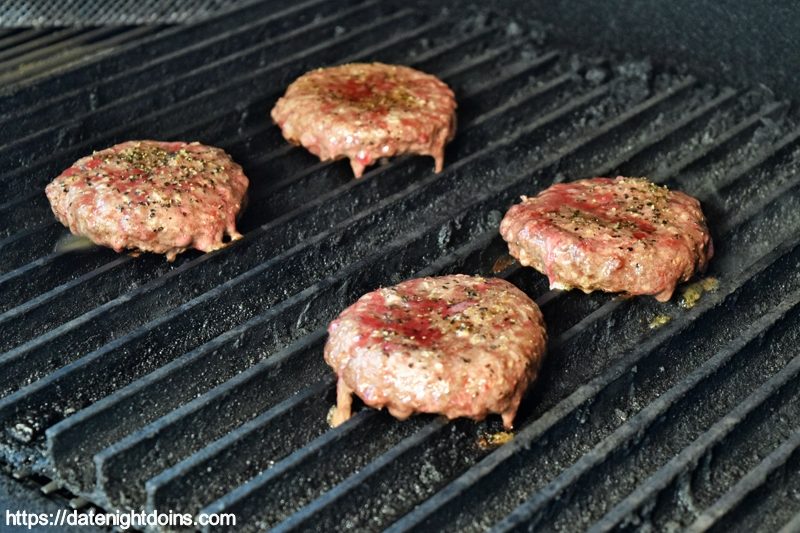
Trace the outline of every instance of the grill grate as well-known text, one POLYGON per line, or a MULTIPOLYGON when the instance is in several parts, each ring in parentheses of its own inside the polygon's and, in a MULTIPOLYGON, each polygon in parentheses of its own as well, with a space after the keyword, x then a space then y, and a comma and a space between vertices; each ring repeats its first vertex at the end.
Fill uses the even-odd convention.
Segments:
POLYGON ((0 91, 7 93, 18 91, 36 81, 84 64, 111 53, 144 36, 157 35, 165 29, 160 26, 142 27, 92 28, 80 29, 72 28, 32 29, 0 29, 0 91))
POLYGON ((46 1, 8 0, 0 9, 0 23, 1 27, 54 26, 71 26, 168 23, 187 22, 201 20, 228 6, 235 5, 235 0, 120 0, 86 1, 67 0, 63 1, 46 1))
POLYGON ((12 118, 0 132, 0 182, 8 194, 0 208, 0 329, 0 448, 9 471, 47 476, 102 507, 236 513, 241 528, 331 529, 343 523, 356 529, 539 530, 691 527, 716 530, 743 523, 772 530, 797 523, 797 378, 800 362, 795 356, 800 285, 799 130, 786 102, 775 102, 767 91, 720 88, 643 61, 596 59, 554 49, 515 24, 480 13, 428 13, 367 0, 332 3, 315 0, 299 4, 252 3, 193 26, 142 36, 111 54, 0 96, 0 109, 12 118), (460 272, 488 274, 506 249, 496 230, 503 212, 517 197, 573 177, 616 174, 645 175, 702 199, 718 247, 711 272, 721 284, 690 309, 651 300, 548 291, 543 275, 514 266, 499 274, 538 299, 552 338, 542 378, 521 407, 514 441, 492 451, 477 445, 483 434, 501 429, 498 419, 477 423, 418 416, 400 424, 384 413, 364 409, 342 426, 330 430, 324 416, 334 401, 333 377, 320 356, 327 322, 363 292, 416 275, 460 272), (151 255, 134 259, 105 250, 83 254, 50 252, 64 231, 53 219, 41 190, 53 176, 87 151, 133 137, 197 140, 222 146, 241 162, 252 181, 250 205, 240 224, 245 238, 214 254, 184 253, 173 265, 151 255), (345 163, 325 164, 284 142, 266 114, 287 83, 310 68, 356 59, 407 63, 440 76, 455 89, 459 102, 459 133, 448 149, 445 171, 435 176, 425 158, 401 157, 355 181, 345 163), (660 313, 672 321, 655 331, 647 325, 660 313))

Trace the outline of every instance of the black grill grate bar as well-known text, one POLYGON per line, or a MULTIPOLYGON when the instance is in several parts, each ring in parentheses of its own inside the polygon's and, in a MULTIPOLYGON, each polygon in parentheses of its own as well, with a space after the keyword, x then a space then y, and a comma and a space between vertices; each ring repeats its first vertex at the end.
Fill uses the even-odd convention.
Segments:
MULTIPOLYGON (((322 366, 318 353, 327 332, 321 329, 302 338, 288 347, 257 363, 223 383, 143 427, 138 435, 173 435, 172 443, 183 441, 188 433, 181 433, 188 427, 192 427, 191 438, 198 443, 222 434, 244 417, 255 416, 264 405, 268 405, 280 394, 289 395, 292 388, 292 379, 302 380, 313 371, 307 359, 311 357, 322 366), (274 376, 288 374, 276 387, 274 376), (191 422, 216 420, 212 425, 191 422), (238 401, 239 398, 254 398, 250 402, 238 401), (299 370, 296 377, 289 374, 292 370, 299 370), (268 392, 264 391, 266 384, 272 387, 268 392)), ((176 371, 176 365, 170 364, 165 366, 113 395, 108 396, 51 427, 46 431, 48 455, 63 478, 69 480, 79 474, 70 473, 76 469, 81 456, 90 456, 117 439, 117 445, 130 449, 142 443, 141 439, 127 438, 127 445, 123 446, 123 440, 132 429, 130 412, 145 420, 150 418, 142 409, 148 409, 148 403, 137 399, 137 393, 146 384, 152 384, 176 371), (96 434, 98 438, 88 442, 77 437, 87 434, 96 434), (124 417, 127 423, 122 428, 117 422, 124 417)), ((157 391, 149 397, 150 402, 161 401, 157 391)), ((167 378, 165 388, 170 386, 167 378)))
MULTIPOLYGON (((752 133, 755 128, 761 124, 763 120, 773 114, 780 112, 786 108, 786 102, 775 102, 767 105, 765 109, 754 113, 744 120, 739 123, 735 127, 728 130, 713 144, 713 147, 706 152, 704 160, 722 156, 726 150, 730 150, 730 145, 736 142, 743 137, 752 133)), ((691 164, 695 164, 694 157, 690 155, 677 161, 665 169, 655 169, 651 177, 655 180, 661 181, 670 176, 677 175, 691 164)))
POLYGON ((686 130, 693 126, 700 126, 709 115, 723 108, 734 100, 738 93, 734 89, 724 88, 716 97, 692 112, 685 115, 681 120, 677 121, 668 128, 664 129, 657 135, 633 144, 617 158, 609 161, 598 168, 595 172, 598 176, 607 176, 631 159, 631 154, 640 157, 650 148, 656 146, 669 138, 686 136, 686 130))
MULTIPOLYGON (((131 106, 145 96, 160 92, 167 93, 186 79, 192 79, 200 74, 210 72, 222 65, 231 64, 240 58, 260 49, 268 49, 312 30, 333 28, 336 24, 365 11, 375 11, 376 1, 369 1, 339 10, 329 7, 330 13, 322 12, 323 17, 285 32, 230 51, 229 55, 216 59, 183 66, 187 71, 178 70, 171 72, 154 83, 148 84, 144 82, 159 73, 149 69, 143 70, 135 69, 124 77, 131 84, 137 84, 132 87, 125 87, 121 82, 111 87, 118 88, 116 93, 110 87, 101 92, 100 88, 94 88, 94 102, 101 100, 101 105, 92 104, 81 113, 76 113, 54 124, 51 120, 42 124, 43 129, 35 131, 30 123, 18 139, 11 140, 0 149, 0 153, 7 155, 26 152, 33 146, 43 142, 51 146, 60 146, 60 138, 64 132, 84 123, 90 118, 97 115, 107 115, 116 111, 126 112, 133 107, 131 106), (131 74, 135 76, 129 81, 131 74), (108 102, 102 106, 102 101, 108 102)), ((250 29, 264 31, 272 26, 262 27, 260 25, 250 29)), ((380 14, 376 12, 372 15, 377 18, 380 14)), ((140 109, 147 109, 142 104, 140 109)), ((266 21, 272 22, 269 16, 266 21)))
POLYGON ((795 379, 800 371, 800 358, 795 358, 721 419, 661 468, 640 484, 638 488, 595 523, 590 531, 594 533, 613 530, 648 503, 654 500, 672 484, 677 482, 679 477, 691 472, 716 448, 722 445, 737 428, 749 422, 757 411, 765 410, 768 401, 781 394, 786 385, 795 379))
MULTIPOLYGON (((261 488, 271 484, 283 477, 290 474, 293 469, 302 464, 315 454, 321 453, 334 442, 345 438, 356 429, 378 416, 378 412, 373 410, 362 410, 338 427, 324 433, 304 447, 297 450, 254 478, 238 486, 234 490, 207 506, 201 512, 218 512, 206 510, 213 509, 225 509, 237 503, 240 498, 247 498, 257 488, 261 488)), ((210 447, 166 471, 163 475, 153 479, 149 482, 163 484, 167 481, 166 476, 170 476, 170 479, 179 479, 172 472, 188 471, 190 466, 201 465, 219 451, 210 447)), ((148 509, 156 502, 148 501, 148 509)), ((219 444, 227 444, 220 440, 219 444)))
POLYGON ((78 64, 90 62, 98 56, 111 53, 115 48, 133 40, 155 34, 161 31, 162 27, 151 27, 136 27, 105 34, 102 39, 93 38, 84 42, 71 43, 72 47, 58 51, 54 50, 54 53, 33 63, 22 65, 14 71, 8 72, 0 76, 0 82, 7 87, 35 84, 36 80, 52 75, 56 72, 62 72, 75 68, 78 64))
MULTIPOLYGON (((715 196, 724 197, 731 192, 735 185, 745 180, 762 168, 770 164, 777 158, 783 156, 788 149, 797 147, 798 139, 800 139, 800 128, 797 128, 779 140, 775 146, 775 150, 771 152, 766 150, 762 151, 753 163, 741 165, 732 179, 726 181, 725 187, 720 190, 707 193, 707 196, 715 196)), ((765 205, 782 195, 793 189, 797 185, 792 181, 788 181, 770 194, 761 199, 761 205, 765 205)), ((722 232, 739 223, 744 219, 749 216, 749 212, 745 211, 734 214, 730 219, 722 221, 721 228, 722 232)))
POLYGON ((7 63, 15 64, 17 56, 23 56, 32 51, 54 45, 58 45, 61 41, 66 41, 77 36, 79 37, 86 34, 86 30, 80 29, 71 29, 67 28, 54 31, 13 47, 6 50, 0 51, 0 70, 4 69, 7 63))
POLYGON ((23 197, 18 197, 9 203, 3 204, 6 208, 0 207, 0 236, 5 237, 9 236, 16 232, 42 225, 50 220, 50 216, 47 210, 49 204, 41 189, 38 191, 32 191, 23 197))
POLYGON ((29 40, 34 39, 46 33, 46 30, 31 29, 27 29, 22 31, 14 33, 10 35, 0 38, 0 50, 3 50, 14 47, 29 40))
MULTIPOLYGON (((292 415, 302 404, 314 402, 321 405, 320 399, 333 387, 333 378, 329 375, 321 380, 306 387, 213 442, 196 456, 195 461, 209 461, 217 455, 225 452, 231 442, 246 439, 263 442, 272 431, 275 438, 280 436, 284 441, 279 447, 289 449, 296 446, 301 449, 313 441, 305 439, 320 432, 321 428, 306 428, 291 435, 276 433, 274 425, 282 424, 292 425, 292 415)), ((116 466, 113 462, 117 456, 138 445, 138 441, 131 439, 124 439, 99 452, 94 457, 98 479, 96 497, 107 505, 117 508, 120 479, 114 470, 116 466)), ((366 423, 375 413, 365 412, 351 424, 341 430, 343 434, 362 423, 366 423)), ((180 463, 172 468, 191 472, 194 463, 180 463)), ((142 500, 136 502, 140 508, 146 505, 143 490, 136 490, 142 500)), ((319 425, 325 425, 324 415, 319 425)), ((170 468, 162 474, 169 476, 170 468)), ((125 495, 130 503, 131 494, 125 495)), ((203 491, 210 490, 210 487, 203 487, 203 491)), ((123 484, 127 485, 130 481, 126 480, 123 484)))
POLYGON ((10 246, 21 240, 25 240, 32 236, 53 225, 50 221, 48 223, 31 228, 25 229, 19 232, 15 233, 0 240, 0 253, 6 246, 10 246))
POLYGON ((242 26, 241 11, 249 11, 248 20, 261 20, 265 10, 273 20, 283 19, 291 21, 296 12, 311 6, 324 4, 324 0, 312 0, 280 7, 271 2, 256 1, 237 2, 233 9, 218 12, 217 16, 196 24, 167 28, 163 32, 143 38, 117 51, 111 56, 41 81, 23 91, 8 91, 0 97, 0 114, 14 118, 41 111, 43 106, 56 103, 57 107, 66 107, 64 100, 80 96, 84 90, 95 87, 105 80, 115 79, 119 74, 139 66, 144 58, 150 65, 154 64, 162 57, 190 47, 200 40, 205 41, 212 35, 225 34, 242 26))
POLYGON ((724 195, 727 191, 734 187, 750 174, 756 172, 762 167, 770 165, 776 160, 786 155, 790 148, 794 148, 797 141, 800 136, 800 128, 796 128, 776 141, 768 147, 761 148, 757 153, 741 163, 723 176, 710 182, 705 185, 704 190, 709 194, 714 194, 720 196, 724 195))
POLYGON ((783 467, 792 457, 797 455, 800 448, 800 429, 796 429, 786 440, 783 444, 771 453, 755 468, 744 477, 730 490, 701 515, 686 530, 695 533, 703 532, 709 530, 744 503, 745 499, 756 490, 763 487, 771 474, 783 467))
MULTIPOLYGON (((721 301, 743 285, 755 279, 760 272, 768 268, 797 244, 797 239, 789 239, 750 266, 730 278, 719 292, 704 299, 691 311, 674 319, 655 333, 635 350, 621 358, 604 372, 581 387, 550 409, 541 417, 519 432, 512 442, 495 451, 412 511, 388 529, 393 533, 413 530, 420 527, 438 511, 475 486, 507 461, 533 442, 544 437, 553 427, 573 416, 585 405, 592 401, 605 389, 632 367, 639 364, 660 345, 698 320, 701 315, 717 307, 721 301)), ((621 305, 620 300, 614 300, 593 313, 597 315, 607 314, 607 307, 621 305)), ((579 324, 572 328, 582 329, 585 324, 579 324)), ((566 335, 572 336, 571 329, 566 335)))
MULTIPOLYGON (((190 117, 196 117, 202 103, 209 104, 213 98, 229 98, 245 90, 247 94, 252 94, 252 85, 263 79, 273 79, 278 70, 284 78, 288 69, 293 72, 303 68, 304 63, 316 58, 327 57, 334 58, 335 45, 343 45, 360 38, 367 38, 375 31, 403 23, 408 27, 409 33, 421 33, 444 24, 442 18, 414 26, 414 19, 419 17, 413 10, 405 9, 383 16, 372 15, 368 21, 352 30, 325 41, 317 42, 295 54, 272 56, 272 61, 265 65, 250 69, 244 74, 228 77, 205 90, 193 92, 186 86, 182 89, 189 94, 175 102, 173 92, 161 91, 143 98, 139 95, 117 99, 112 105, 118 108, 124 104, 125 119, 129 123, 113 127, 111 123, 112 115, 108 112, 90 115, 108 123, 108 129, 99 134, 59 150, 42 151, 40 142, 27 145, 24 153, 17 149, 15 153, 25 161, 36 158, 36 162, 21 168, 15 166, 7 167, 0 179, 11 188, 23 176, 35 176, 30 185, 40 186, 45 182, 42 172, 49 174, 58 162, 77 158, 92 147, 107 146, 112 139, 129 135, 135 128, 158 122, 165 115, 183 108, 190 117), (132 115, 134 107, 127 101, 137 97, 144 111, 132 115), (154 97, 164 99, 164 104, 157 103, 154 111, 147 113, 147 108, 152 109, 154 97)), ((307 37, 308 31, 298 31, 284 34, 270 42, 258 44, 237 53, 235 57, 258 53, 263 56, 270 48, 271 44, 307 37)), ((193 123, 187 118, 188 125, 180 124, 180 131, 199 129, 198 125, 215 123, 219 118, 231 114, 228 108, 220 109, 212 107, 193 123)), ((191 72, 192 76, 202 79, 202 87, 212 82, 211 73, 219 71, 220 63, 233 65, 234 56, 226 61, 209 63, 191 72)), ((359 56, 366 56, 374 51, 387 48, 387 42, 363 49, 359 56)), ((73 131, 79 135, 87 127, 84 121, 73 131)), ((175 130, 163 134, 168 137, 174 134, 175 130)))
MULTIPOLYGON (((87 98, 87 94, 104 94, 107 89, 123 83, 137 83, 137 76, 141 78, 142 74, 157 72, 162 65, 171 61, 180 61, 187 68, 186 57, 197 51, 207 52, 213 55, 213 47, 243 34, 264 28, 273 24, 285 24, 289 17, 299 18, 306 9, 314 12, 325 6, 322 0, 311 0, 291 6, 287 9, 257 14, 242 25, 240 20, 232 29, 226 28, 220 19, 208 27, 205 38, 187 45, 174 47, 160 54, 156 53, 143 56, 141 49, 136 51, 133 58, 120 56, 118 51, 115 57, 120 57, 119 61, 128 61, 129 68, 123 70, 112 75, 89 80, 85 83, 76 85, 79 89, 62 92, 49 91, 46 98, 30 102, 26 105, 19 105, 14 109, 9 109, 9 118, 23 119, 5 134, 3 141, 13 142, 14 139, 36 131, 36 127, 45 128, 52 126, 52 111, 59 109, 70 109, 77 118, 79 113, 91 111, 94 106, 92 100, 87 98), (141 58, 148 59, 141 63, 141 58)), ((198 25, 184 30, 181 34, 195 33, 202 30, 198 25)), ((172 29, 163 32, 169 37, 176 32, 172 29)))
MULTIPOLYGON (((256 197, 251 191, 251 206, 254 206, 260 197, 266 195, 288 182, 294 182, 296 175, 288 179, 280 182, 274 186, 269 186, 264 190, 259 190, 256 197)), ((531 69, 535 70, 550 63, 556 54, 545 54, 547 55, 532 62, 531 69)), ((61 226, 50 217, 48 223, 36 229, 41 236, 43 231, 51 231, 51 228, 58 228, 61 226)), ((53 238, 48 239, 41 237, 34 240, 46 248, 51 247, 54 242, 53 238)), ((64 253, 55 253, 50 255, 48 260, 38 264, 44 266, 57 258, 64 257, 64 253)), ((451 49, 453 43, 448 43, 445 47, 433 49, 431 52, 439 52, 443 53, 451 49)), ((311 170, 325 167, 328 164, 313 165, 311 170)), ((541 92, 537 90, 530 93, 530 98, 537 96, 541 92)), ((425 60, 429 60, 436 56, 434 54, 426 54, 425 60)), ((464 95, 468 99, 474 97, 478 93, 472 93, 464 95)), ((466 69, 476 64, 472 61, 467 61, 466 69)), ((15 239, 11 237, 7 239, 10 242, 23 237, 19 236, 15 239)), ((22 233, 25 235, 31 235, 31 229, 22 233)), ((470 126, 473 121, 467 120, 465 126, 470 126)), ((456 43, 458 45, 463 45, 465 41, 463 40, 456 43)), ((5 278, 0 278, 0 285, 7 279, 5 278)), ((22 271, 27 273, 28 269, 23 266, 22 271)), ((469 36, 466 41, 471 40, 475 36, 469 36)), ((314 189, 319 190, 318 186, 313 184, 314 189)), ((307 171, 306 170, 298 175, 305 175, 307 171)), ((271 126, 266 125, 261 128, 266 129, 271 126)), ((279 150, 283 151, 284 142, 279 150)), ((504 80, 497 80, 498 84, 504 80)), ((463 133, 469 129, 462 129, 463 133)), ((223 143, 228 145, 228 140, 223 143)), ((461 68, 456 65, 456 69, 461 68)), ((549 89, 552 87, 547 87, 544 89, 549 89)), ((311 194, 306 194, 303 196, 308 196, 311 194)), ((11 256, 8 261, 12 261, 11 256)), ((43 206, 44 209, 50 210, 43 206)), ((481 58, 485 60, 488 58, 481 58)))
MULTIPOLYGON (((33 272, 39 269, 44 269, 48 267, 53 267, 52 263, 59 258, 63 258, 64 254, 52 253, 34 260, 27 264, 0 275, 0 291, 10 295, 12 291, 20 289, 21 278, 28 276, 34 277, 39 274, 33 272)), ((41 292, 34 293, 28 292, 27 296, 23 296, 15 300, 11 300, 5 301, 0 304, 4 311, 22 305, 30 299, 35 298, 42 294, 41 292)), ((69 282, 66 280, 59 280, 56 286, 69 282)), ((108 261, 94 267, 99 268, 112 261, 108 261)), ((115 258, 122 259, 128 258, 128 256, 115 258)), ((27 281, 32 285, 34 280, 27 281)))
MULTIPOLYGON (((0 314, 0 327, 12 327, 8 325, 14 321, 23 320, 23 317, 33 309, 46 305, 50 305, 57 296, 68 293, 102 275, 116 270, 128 263, 132 259, 126 255, 114 259, 91 271, 64 283, 52 290, 39 295, 31 299, 0 314)), ((7 350, 12 348, 12 346, 0 345, 0 350, 7 350)))
POLYGON ((346 496, 353 488, 369 482, 370 478, 384 468, 397 460, 404 454, 424 443, 437 432, 442 430, 447 424, 446 420, 439 417, 411 436, 406 438, 366 467, 344 481, 307 506, 303 507, 302 511, 293 515, 276 527, 273 531, 280 532, 289 531, 311 519, 314 513, 331 505, 341 498, 346 496))
POLYGON ((63 225, 50 223, 39 227, 28 229, 0 241, 0 273, 7 273, 49 254, 60 236, 64 234, 63 225))
MULTIPOLYGON (((793 179, 791 174, 783 183, 754 199, 748 196, 740 197, 732 195, 722 203, 732 210, 731 214, 721 218, 719 233, 723 235, 732 232, 737 228, 751 222, 760 215, 762 216, 768 215, 777 207, 773 204, 791 197, 796 188, 800 185, 800 180, 793 179), (744 209, 732 209, 744 206, 744 209)), ((751 173, 765 164, 761 156, 757 159, 737 168, 741 179, 745 178, 751 173)), ((719 197, 715 191, 709 192, 701 186, 697 190, 685 189, 690 190, 693 195, 702 201, 714 203, 719 197)), ((797 136, 796 132, 792 132, 784 139, 795 139, 797 136)), ((724 263, 727 258, 717 257, 718 263, 724 263)), ((691 163, 683 168, 689 168, 695 165, 691 163)), ((773 159, 768 157, 767 161, 773 159)))
POLYGON ((11 53, 5 58, 0 51, 0 81, 4 80, 23 63, 33 63, 47 57, 60 56, 71 47, 80 46, 84 54, 94 41, 109 36, 123 34, 129 29, 111 28, 96 28, 88 31, 82 30, 72 32, 64 38, 50 43, 43 43, 26 53, 11 53))
MULTIPOLYGON (((658 98, 656 98, 655 101, 658 101, 658 98)), ((402 248, 402 247, 401 246, 401 248, 402 248)))
MULTIPOLYGON (((148 293, 163 285, 183 272, 196 265, 203 264, 210 259, 208 255, 204 255, 172 271, 165 276, 157 279, 138 289, 132 293, 111 301, 81 318, 75 319, 81 322, 72 321, 73 326, 85 323, 97 316, 108 312, 111 306, 129 305, 132 300, 140 295, 148 293)), ((371 186, 368 182, 351 182, 336 191, 318 197, 312 202, 303 206, 302 212, 312 211, 317 205, 330 203, 329 196, 338 196, 356 186, 371 186)), ((272 222, 250 233, 243 240, 255 238, 260 235, 271 235, 270 229, 287 220, 287 217, 282 217, 278 221, 272 222)), ((28 352, 28 348, 40 345, 34 340, 32 345, 24 345, 13 351, 16 355, 10 352, 5 356, 0 357, 0 365, 3 361, 18 359, 22 351, 28 352)), ((541 126, 548 123, 562 114, 556 113, 541 121, 541 126)), ((437 180, 438 176, 433 175, 426 179, 426 183, 431 183, 437 180)), ((49 340, 49 333, 40 338, 42 343, 49 340)), ((414 184, 410 190, 417 190, 420 186, 419 182, 414 184)), ((239 241, 232 246, 241 246, 242 241, 239 241)), ((29 358, 25 365, 32 363, 29 358)), ((290 218, 298 218, 297 213, 290 218)), ((329 233, 330 228, 323 225, 329 233)))
POLYGON ((570 489, 574 489, 588 473, 624 449, 641 434, 647 431, 660 417, 665 417, 670 409, 674 409, 689 397, 694 389, 707 382, 753 341, 763 335, 781 321, 786 313, 800 304, 800 291, 796 291, 786 296, 779 306, 746 327, 730 346, 711 357, 677 384, 657 398, 618 428, 547 485, 538 490, 531 498, 519 506, 505 519, 492 529, 497 533, 516 530, 525 524, 538 522, 542 514, 555 500, 563 497, 570 489))
POLYGON ((35 197, 40 195, 41 191, 31 191, 24 196, 16 197, 10 200, 0 203, 0 212, 2 212, 17 206, 21 203, 29 201, 35 197))
POLYGON ((775 167, 780 167, 797 158, 798 152, 798 140, 800 136, 800 128, 795 128, 774 141, 775 150, 769 151, 761 149, 754 157, 754 164, 740 164, 735 170, 730 178, 725 178, 716 191, 712 190, 707 193, 723 201, 726 197, 736 195, 743 185, 771 170, 775 167))
POLYGON ((55 258, 55 254, 50 254, 50 255, 39 258, 25 265, 19 267, 11 271, 1 274, 0 275, 0 288, 2 288, 4 284, 9 284, 15 281, 16 278, 25 277, 30 272, 49 263, 55 258))

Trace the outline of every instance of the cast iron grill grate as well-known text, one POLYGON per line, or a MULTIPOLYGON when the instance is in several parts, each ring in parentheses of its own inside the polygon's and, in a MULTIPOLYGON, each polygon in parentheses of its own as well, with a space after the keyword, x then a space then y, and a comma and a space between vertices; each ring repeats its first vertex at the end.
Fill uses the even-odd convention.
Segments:
POLYGON ((22 91, 25 86, 41 79, 87 63, 101 56, 112 53, 127 44, 139 40, 143 37, 160 33, 164 30, 163 26, 96 28, 53 27, 48 29, 34 28, 8 28, 0 22, 0 92, 7 94, 13 91, 22 91))
POLYGON ((7 0, 0 8, 0 26, 11 27, 92 26, 131 24, 164 24, 192 22, 202 20, 227 7, 235 6, 236 0, 69 0, 7 0))
POLYGON ((7 193, 0 208, 0 343, 0 446, 8 470, 47 476, 102 507, 237 513, 239 528, 334 529, 548 530, 693 527, 722 530, 732 523, 773 530, 798 519, 798 360, 796 356, 800 293, 799 129, 787 103, 774 101, 766 91, 719 87, 639 61, 580 57, 551 47, 516 24, 477 13, 427 13, 368 0, 331 3, 314 0, 302 3, 255 3, 207 21, 143 38, 97 61, 54 75, 0 98, 0 111, 10 119, 0 133, 0 182, 7 193), (513 442, 492 450, 479 445, 482 437, 501 428, 498 420, 477 423, 418 416, 400 424, 385 413, 365 410, 335 430, 324 419, 334 400, 333 379, 320 354, 327 322, 363 292, 416 275, 460 272, 489 274, 506 249, 496 230, 503 212, 522 194, 533 194, 556 180, 612 174, 647 175, 702 199, 718 248, 710 272, 720 283, 690 310, 673 303, 549 291, 542 275, 514 266, 500 273, 536 299, 544 310, 552 341, 543 375, 522 406, 513 442), (64 232, 50 213, 41 189, 62 169, 87 152, 130 138, 186 139, 223 146, 242 164, 252 181, 250 205, 241 223, 245 238, 214 254, 185 253, 172 265, 153 255, 134 258, 104 250, 83 254, 52 253, 54 243, 64 232), (346 163, 325 164, 284 142, 266 113, 288 83, 310 68, 359 59, 407 63, 440 76, 455 89, 459 102, 459 133, 448 149, 445 171, 437 176, 427 158, 401 157, 355 181, 346 163), (649 326, 659 314, 672 319, 657 330, 649 326))

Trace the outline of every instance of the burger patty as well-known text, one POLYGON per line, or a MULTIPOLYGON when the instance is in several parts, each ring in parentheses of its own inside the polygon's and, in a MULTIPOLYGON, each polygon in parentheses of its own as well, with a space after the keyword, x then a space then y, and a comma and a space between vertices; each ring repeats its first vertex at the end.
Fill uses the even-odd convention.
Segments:
POLYGON ((348 157, 356 178, 361 177, 366 167, 385 157, 408 153, 434 156, 436 172, 441 172, 443 165, 445 144, 454 137, 456 103, 452 89, 435 77, 408 67, 375 63, 355 63, 310 71, 293 82, 271 111, 271 115, 289 142, 301 145, 324 161, 348 157))
POLYGON ((408 280, 395 286, 370 292, 346 309, 328 326, 329 337, 324 350, 325 361, 338 373, 337 404, 331 424, 338 425, 351 416, 351 394, 355 392, 369 407, 386 408, 394 416, 402 420, 417 412, 444 414, 447 418, 466 417, 479 420, 491 413, 501 414, 505 426, 510 428, 524 392, 537 375, 545 349, 546 333, 541 311, 523 292, 503 279, 451 275, 408 280))
POLYGON ((508 243, 510 252, 522 265, 531 266, 548 276, 551 288, 565 289, 578 288, 587 293, 596 290, 626 293, 632 295, 654 295, 659 302, 669 300, 678 282, 689 280, 696 271, 704 272, 713 253, 713 245, 699 202, 690 196, 652 183, 646 179, 617 177, 588 179, 554 185, 533 198, 522 197, 522 203, 512 206, 500 224, 500 233, 508 243))
POLYGON ((232 240, 241 238, 234 224, 246 193, 248 181, 241 168, 223 150, 193 142, 128 141, 80 159, 46 186, 46 194, 56 217, 75 234, 87 237, 97 244, 110 247, 118 252, 128 249, 166 254, 169 261, 190 247, 206 252, 222 247, 225 232, 232 240))

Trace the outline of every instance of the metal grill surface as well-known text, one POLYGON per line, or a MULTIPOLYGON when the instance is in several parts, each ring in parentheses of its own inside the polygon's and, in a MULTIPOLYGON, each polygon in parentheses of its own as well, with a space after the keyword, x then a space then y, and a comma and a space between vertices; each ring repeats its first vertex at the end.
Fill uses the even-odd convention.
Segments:
POLYGON ((798 322, 800 318, 800 130, 787 102, 776 101, 769 91, 721 87, 640 61, 580 56, 555 48, 517 23, 481 13, 422 12, 372 0, 328 1, 252 3, 201 23, 136 38, 112 54, 50 75, 0 97, 0 185, 5 193, 0 204, 0 444, 4 468, 16 476, 42 475, 105 509, 236 512, 239 529, 316 530, 593 530, 658 528, 788 530, 800 523, 798 322), (548 290, 544 276, 514 265, 499 273, 533 297, 543 309, 552 341, 542 375, 523 403, 512 442, 493 449, 479 444, 501 424, 422 416, 400 423, 385 413, 364 409, 335 430, 324 419, 335 398, 333 375, 321 359, 325 325, 364 292, 414 276, 457 272, 489 274, 506 249, 496 230, 503 213, 522 194, 533 194, 555 182, 591 175, 642 175, 697 196, 705 206, 717 249, 709 274, 720 282, 691 308, 647 299, 548 290), (54 219, 42 191, 46 182, 84 154, 130 138, 197 140, 226 148, 251 177, 250 204, 239 226, 246 238, 211 254, 185 253, 170 265, 161 257, 51 251, 64 230, 54 219), (435 175, 427 158, 403 157, 371 169, 357 182, 345 162, 325 163, 283 141, 267 112, 289 82, 311 68, 362 59, 407 64, 438 75, 454 88, 459 102, 459 132, 447 150, 445 171, 435 175), (660 314, 671 319, 658 329, 650 326, 660 314))

